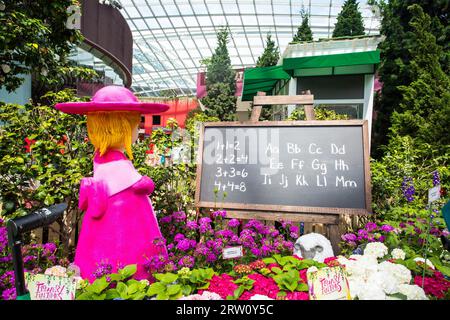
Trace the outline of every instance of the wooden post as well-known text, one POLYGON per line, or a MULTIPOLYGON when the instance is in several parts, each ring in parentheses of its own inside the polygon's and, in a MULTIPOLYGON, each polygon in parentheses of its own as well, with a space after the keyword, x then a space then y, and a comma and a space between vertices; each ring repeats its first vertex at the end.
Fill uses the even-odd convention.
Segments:
MULTIPOLYGON (((258 105, 259 106, 253 106, 251 115, 250 120, 250 122, 255 122, 259 121, 259 118, 261 114, 262 110, 262 106, 258 105)), ((258 91, 257 96, 264 96, 267 94, 264 92, 259 92, 258 91)))
POLYGON ((340 250, 338 245, 340 241, 339 228, 339 224, 330 224, 329 226, 328 224, 329 238, 333 248, 334 255, 336 256, 340 254, 340 250))
MULTIPOLYGON (((315 120, 315 114, 313 105, 304 105, 304 109, 306 118, 307 121, 314 120, 315 120)), ((311 94, 310 90, 307 90, 304 94, 310 95, 311 94)))

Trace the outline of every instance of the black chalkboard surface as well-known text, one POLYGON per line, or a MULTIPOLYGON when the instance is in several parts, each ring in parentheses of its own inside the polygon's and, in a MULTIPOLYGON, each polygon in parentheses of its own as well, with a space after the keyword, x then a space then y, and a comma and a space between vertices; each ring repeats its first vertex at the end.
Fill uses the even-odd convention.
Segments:
POLYGON ((367 131, 367 121, 354 120, 344 121, 297 121, 241 123, 207 123, 203 125, 200 138, 197 177, 196 203, 198 207, 215 207, 237 209, 296 212, 365 214, 369 212, 371 204, 368 136, 367 131))

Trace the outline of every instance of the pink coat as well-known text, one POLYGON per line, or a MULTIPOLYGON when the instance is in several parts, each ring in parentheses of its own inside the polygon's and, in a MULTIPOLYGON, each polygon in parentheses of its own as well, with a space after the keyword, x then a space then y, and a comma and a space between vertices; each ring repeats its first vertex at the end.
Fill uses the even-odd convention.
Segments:
POLYGON ((144 262, 152 256, 161 253, 166 253, 165 247, 159 247, 153 244, 153 240, 162 237, 158 224, 149 196, 154 191, 154 183, 149 177, 141 176, 121 151, 110 150, 101 158, 98 153, 94 158, 94 177, 82 179, 80 189, 79 208, 86 212, 84 216, 74 262, 80 269, 82 277, 88 279, 92 282, 95 278, 93 274, 100 262, 110 263, 113 267, 113 272, 117 271, 117 265, 137 264, 139 268, 134 278, 143 279, 149 277, 143 267, 144 262))

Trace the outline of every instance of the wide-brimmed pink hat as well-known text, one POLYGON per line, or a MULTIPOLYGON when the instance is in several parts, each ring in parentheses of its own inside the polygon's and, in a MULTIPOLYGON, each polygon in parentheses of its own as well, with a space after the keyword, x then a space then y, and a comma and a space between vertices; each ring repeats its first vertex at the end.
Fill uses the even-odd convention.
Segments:
POLYGON ((144 102, 140 102, 130 90, 126 88, 112 85, 104 87, 97 91, 89 102, 69 102, 59 103, 55 105, 55 108, 65 113, 74 114, 86 114, 91 112, 104 111, 136 111, 142 114, 152 114, 164 112, 170 108, 167 104, 144 102))

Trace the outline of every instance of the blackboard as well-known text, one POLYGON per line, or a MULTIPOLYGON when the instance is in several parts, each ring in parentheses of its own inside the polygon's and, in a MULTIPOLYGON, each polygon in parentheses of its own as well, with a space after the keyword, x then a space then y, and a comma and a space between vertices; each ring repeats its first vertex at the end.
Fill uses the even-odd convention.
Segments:
POLYGON ((364 214, 370 212, 371 202, 369 156, 367 121, 359 120, 347 120, 343 121, 286 121, 245 123, 239 122, 223 123, 207 123, 202 126, 199 145, 197 177, 196 203, 198 207, 213 207, 233 209, 303 213, 364 214))

